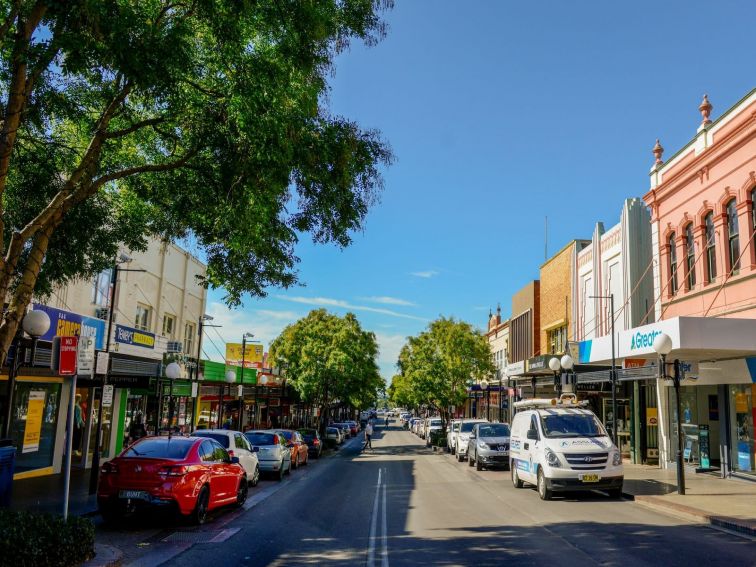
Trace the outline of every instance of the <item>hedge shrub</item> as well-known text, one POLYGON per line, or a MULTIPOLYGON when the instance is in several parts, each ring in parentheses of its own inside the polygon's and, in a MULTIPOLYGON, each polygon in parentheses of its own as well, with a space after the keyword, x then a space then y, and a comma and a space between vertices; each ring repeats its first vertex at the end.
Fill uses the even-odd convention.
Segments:
POLYGON ((61 516, 0 508, 0 566, 29 567, 67 567, 77 565, 93 557, 95 534, 94 525, 89 519, 70 516, 66 522, 61 516))

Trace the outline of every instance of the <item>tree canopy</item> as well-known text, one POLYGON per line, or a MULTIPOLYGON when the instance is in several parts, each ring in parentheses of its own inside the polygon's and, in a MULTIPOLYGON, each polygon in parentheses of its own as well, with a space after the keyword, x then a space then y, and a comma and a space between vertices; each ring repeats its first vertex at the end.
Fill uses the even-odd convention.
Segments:
POLYGON ((311 311, 308 315, 285 329, 270 345, 270 357, 275 365, 285 369, 287 379, 300 395, 303 401, 321 407, 321 416, 332 401, 338 400, 357 408, 363 408, 374 403, 380 390, 386 386, 377 367, 378 345, 374 333, 363 330, 354 314, 348 313, 342 318, 322 309, 311 311))
POLYGON ((399 380, 393 389, 393 393, 411 406, 427 405, 441 412, 442 416, 447 416, 449 406, 455 406, 464 403, 467 395, 466 386, 469 380, 478 380, 488 376, 495 371, 488 342, 482 333, 467 323, 450 318, 443 317, 430 323, 427 329, 414 337, 410 337, 400 352, 398 366, 400 371, 399 380))
POLYGON ((386 32, 379 13, 391 6, 391 0, 128 0, 0 0, 0 292, 10 301, 0 326, 0 355, 4 355, 33 293, 42 294, 71 279, 89 277, 113 263, 119 244, 142 250, 148 236, 176 239, 191 237, 200 247, 209 267, 203 285, 225 288, 229 305, 239 304, 243 294, 264 295, 266 286, 289 286, 297 282, 295 243, 306 232, 317 242, 348 246, 353 232, 361 228, 382 187, 380 168, 392 161, 391 151, 378 133, 330 112, 327 105, 328 81, 335 56, 356 39, 374 45, 386 32))

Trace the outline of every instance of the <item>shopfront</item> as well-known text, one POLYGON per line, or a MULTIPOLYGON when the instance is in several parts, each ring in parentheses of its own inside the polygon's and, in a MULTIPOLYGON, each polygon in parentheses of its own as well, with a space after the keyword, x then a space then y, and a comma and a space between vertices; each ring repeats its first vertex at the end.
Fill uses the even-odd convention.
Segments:
MULTIPOLYGON (((649 457, 658 452, 661 467, 673 467, 679 435, 683 436, 683 457, 686 465, 701 470, 719 469, 722 475, 739 474, 756 475, 756 455, 754 445, 754 411, 753 404, 756 381, 756 320, 689 317, 677 317, 616 334, 617 362, 637 361, 627 369, 618 371, 619 381, 636 379, 633 389, 639 400, 631 413, 639 423, 630 430, 631 435, 641 430, 635 446, 649 457), (652 374, 659 374, 659 359, 653 348, 654 338, 663 332, 672 339, 673 350, 667 357, 667 362, 679 361, 681 379, 680 396, 681 416, 677 416, 673 383, 671 379, 651 379, 652 374)), ((611 356, 611 342, 609 336, 580 343, 580 363, 605 363, 611 356)), ((671 363, 666 370, 667 376, 674 372, 671 363)))

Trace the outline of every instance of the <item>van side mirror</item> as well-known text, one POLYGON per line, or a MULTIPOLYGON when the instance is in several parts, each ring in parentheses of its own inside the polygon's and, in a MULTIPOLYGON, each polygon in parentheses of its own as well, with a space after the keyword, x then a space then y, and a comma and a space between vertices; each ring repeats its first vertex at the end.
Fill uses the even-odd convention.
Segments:
POLYGON ((529 429, 527 433, 527 438, 530 440, 538 440, 538 432, 533 429, 529 429))

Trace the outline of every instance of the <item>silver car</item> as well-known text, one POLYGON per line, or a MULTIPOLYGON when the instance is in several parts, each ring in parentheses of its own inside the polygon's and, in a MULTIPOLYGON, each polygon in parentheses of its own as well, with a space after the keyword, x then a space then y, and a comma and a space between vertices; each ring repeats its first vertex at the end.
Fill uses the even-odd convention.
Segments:
POLYGON ((475 465, 477 470, 497 467, 508 468, 509 464, 510 432, 509 424, 499 423, 479 423, 474 426, 469 438, 467 451, 469 466, 475 465))
POLYGON ((286 440, 278 431, 272 430, 254 430, 249 431, 244 434, 252 447, 257 449, 260 471, 265 472, 272 473, 278 480, 282 480, 285 474, 289 474, 292 468, 291 457, 291 453, 286 440))

